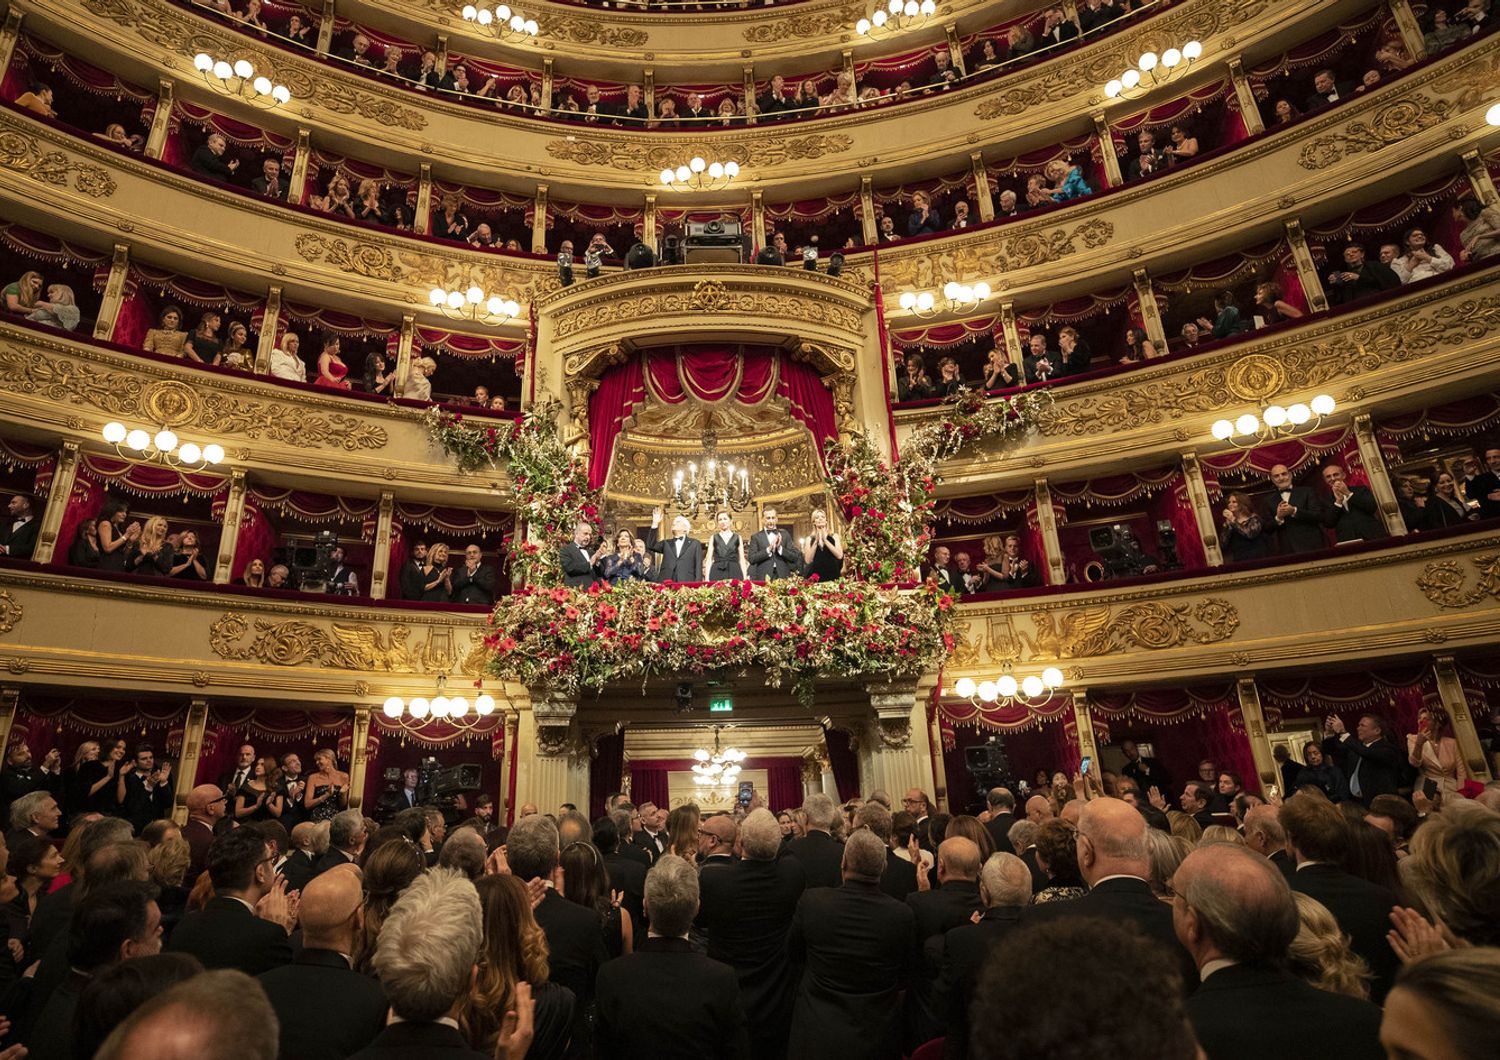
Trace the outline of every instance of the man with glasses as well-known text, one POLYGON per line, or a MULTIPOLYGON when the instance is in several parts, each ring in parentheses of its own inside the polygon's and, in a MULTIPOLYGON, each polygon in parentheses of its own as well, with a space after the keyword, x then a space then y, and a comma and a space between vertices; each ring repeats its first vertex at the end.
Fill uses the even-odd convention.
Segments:
POLYGON ((914 788, 907 791, 902 800, 903 809, 913 815, 916 819, 915 833, 922 847, 931 850, 930 841, 930 803, 925 793, 919 789, 914 788))
POLYGON ((237 828, 216 838, 208 851, 207 866, 215 895, 202 910, 186 915, 171 935, 170 950, 195 955, 207 969, 232 968, 254 976, 291 962, 293 954, 288 936, 295 921, 295 910, 288 908, 284 881, 275 876, 273 849, 259 832, 250 828, 237 828))
POLYGON ((220 788, 213 784, 203 784, 192 789, 187 796, 188 819, 181 831, 183 839, 188 842, 190 850, 190 862, 187 878, 196 880, 205 868, 208 851, 213 841, 215 823, 225 815, 226 799, 220 788))

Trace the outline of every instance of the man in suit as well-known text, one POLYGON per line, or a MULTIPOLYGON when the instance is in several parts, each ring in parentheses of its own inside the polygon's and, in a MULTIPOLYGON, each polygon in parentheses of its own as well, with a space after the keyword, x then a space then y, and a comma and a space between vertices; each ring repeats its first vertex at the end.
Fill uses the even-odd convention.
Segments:
POLYGON ((766 507, 763 513, 763 528, 751 536, 748 546, 747 559, 750 569, 750 579, 760 581, 779 580, 801 572, 802 564, 801 552, 789 534, 778 526, 778 513, 775 507, 766 507))
POLYGON ((772 77, 769 88, 766 94, 759 99, 758 106, 761 117, 776 119, 784 112, 792 108, 793 104, 785 89, 785 78, 779 74, 772 77))
POLYGON ((28 496, 18 494, 12 497, 7 507, 7 517, 0 524, 0 557, 27 560, 31 559, 37 543, 39 524, 34 517, 32 501, 28 496))
POLYGON ((116 796, 120 815, 129 821, 137 834, 152 821, 169 817, 171 812, 170 763, 164 762, 158 767, 155 761, 154 750, 149 744, 137 745, 133 765, 121 765, 116 782, 116 796))
POLYGON ((733 864, 738 859, 735 852, 738 839, 738 825, 728 813, 717 813, 703 819, 699 827, 698 850, 698 863, 700 872, 718 872, 733 864))
POLYGON ((1291 889, 1317 899, 1331 912, 1349 941, 1351 950, 1365 960, 1375 978, 1371 986, 1371 999, 1379 1003, 1388 991, 1399 964, 1387 940, 1390 912, 1397 899, 1385 888, 1343 871, 1338 865, 1345 846, 1344 830, 1351 826, 1331 803, 1314 795, 1299 794, 1286 801, 1280 809, 1280 819, 1296 869, 1290 881, 1291 889))
POLYGON ((263 175, 252 180, 251 186, 254 191, 268 198, 280 200, 284 200, 288 193, 288 183, 281 175, 281 160, 274 158, 268 158, 263 161, 263 175))
POLYGON ((1364 297, 1395 289, 1401 285, 1399 277, 1390 266, 1379 261, 1368 260, 1364 246, 1350 243, 1344 250, 1344 265, 1329 274, 1327 296, 1331 306, 1343 305, 1364 297))
POLYGON ((1263 528, 1272 534, 1281 554, 1294 554, 1316 551, 1328 546, 1324 532, 1326 513, 1322 502, 1310 487, 1294 486, 1291 472, 1284 463, 1272 466, 1270 476, 1276 491, 1268 498, 1267 506, 1261 513, 1263 528))
POLYGON ((221 789, 212 783, 195 786, 189 793, 186 802, 188 818, 181 831, 182 837, 189 844, 190 856, 188 878, 196 880, 206 867, 207 853, 213 841, 215 824, 225 813, 227 801, 221 789))
POLYGON ((344 864, 357 864, 368 837, 362 813, 356 809, 349 809, 336 814, 330 823, 328 850, 314 864, 314 877, 344 864))
POLYGON ((1201 781, 1190 781, 1185 784, 1184 789, 1179 798, 1179 804, 1182 811, 1192 817, 1201 827, 1206 828, 1214 823, 1212 804, 1214 796, 1214 789, 1212 785, 1201 781))
POLYGON ((1048 348, 1046 335, 1038 330, 1028 335, 1028 347, 1023 359, 1023 364, 1026 383, 1045 382, 1060 374, 1062 359, 1058 352, 1048 348))
POLYGON ((1080 898, 1029 907, 1023 919, 1026 924, 1063 917, 1095 917, 1116 922, 1129 920, 1149 938, 1171 951, 1179 962, 1189 989, 1196 983, 1196 969, 1186 951, 1176 941, 1170 908, 1153 894, 1149 885, 1149 861, 1146 844, 1147 821, 1138 811, 1119 799, 1104 797, 1087 802, 1078 821, 1077 851, 1080 874, 1091 890, 1080 898))
POLYGON ((898 852, 908 849, 915 821, 914 817, 905 811, 893 815, 879 803, 865 802, 856 813, 856 827, 868 828, 887 845, 887 864, 881 878, 881 889, 892 897, 903 902, 918 889, 918 865, 898 852))
POLYGON ((974 913, 982 909, 978 881, 981 851, 973 841, 962 837, 949 837, 939 845, 936 863, 937 889, 915 892, 906 898, 907 905, 912 908, 915 918, 918 944, 969 921, 974 913))
POLYGON ((1153 757, 1145 757, 1141 755, 1136 741, 1129 739, 1122 741, 1121 748, 1127 760, 1121 771, 1122 775, 1135 781, 1141 793, 1148 793, 1153 786, 1164 792, 1171 790, 1171 777, 1158 760, 1153 757))
POLYGON ((1284 877, 1262 858, 1231 844, 1214 844, 1191 851, 1172 876, 1175 897, 1171 907, 1176 936, 1198 967, 1202 983, 1186 1004, 1189 1020, 1209 1060, 1253 1060, 1273 1056, 1281 1060, 1318 1060, 1327 1055, 1332 1041, 1340 1057, 1376 1060, 1386 1055, 1379 1042, 1380 1010, 1369 1002, 1318 988, 1285 970, 1284 963, 1299 927, 1297 909, 1284 877))
POLYGON ((491 606, 495 603, 497 578, 494 568, 481 565, 482 553, 478 544, 470 544, 465 549, 463 567, 456 570, 452 584, 451 601, 457 603, 491 606))
POLYGON ((1329 464, 1323 470, 1323 478, 1333 497, 1326 511, 1326 525, 1334 529, 1338 542, 1382 539, 1388 536, 1375 497, 1368 486, 1350 485, 1343 468, 1336 464, 1329 464))
MULTIPOLYGON (((1480 517, 1486 519, 1500 517, 1500 447, 1489 447, 1483 452, 1487 470, 1479 471, 1476 464, 1474 472, 1463 485, 1463 496, 1467 501, 1478 504, 1480 517)), ((1465 457, 1466 467, 1472 462, 1472 458, 1465 457)))
POLYGON ((645 851, 652 861, 667 851, 667 835, 662 829, 663 815, 657 806, 648 800, 640 804, 639 810, 642 826, 641 830, 631 836, 631 842, 638 848, 645 851))
POLYGON ((806 889, 840 887, 843 881, 842 868, 843 851, 830 832, 838 812, 827 794, 815 793, 805 800, 803 809, 807 817, 807 833, 791 841, 786 848, 787 856, 797 859, 803 869, 806 889))
POLYGON ((991 836, 996 852, 1014 853, 1009 838, 1009 831, 1016 819, 1014 814, 1015 800, 1010 790, 1003 787, 996 787, 989 790, 986 797, 989 818, 985 825, 991 836))
POLYGON ((704 107, 701 94, 694 92, 687 96, 687 105, 681 113, 681 119, 685 122, 687 127, 694 127, 701 128, 703 123, 715 117, 713 112, 704 107))
MULTIPOLYGON (((486 1060, 486 1054, 470 1049, 455 1020, 462 1004, 472 987, 475 963, 483 947, 483 919, 478 895, 472 882, 453 872, 433 872, 418 876, 401 895, 384 922, 373 961, 393 1017, 366 1047, 352 1055, 359 1060, 486 1060)), ((519 989, 529 995, 529 988, 523 984, 519 989)))
POLYGON ((560 559, 565 584, 571 587, 586 588, 595 580, 593 558, 588 549, 592 539, 592 528, 588 523, 579 521, 574 528, 573 541, 561 548, 560 559))
POLYGON ((305 821, 295 824, 290 833, 291 850, 279 870, 286 880, 288 893, 304 890, 315 874, 316 854, 313 849, 318 829, 314 822, 305 821))
POLYGON ((1387 736, 1388 724, 1380 715, 1366 713, 1359 718, 1355 733, 1352 737, 1341 718, 1330 714, 1325 723, 1330 735, 1324 742, 1323 753, 1341 764, 1352 797, 1366 804, 1377 795, 1394 794, 1399 786, 1406 757, 1387 736))
POLYGON ((956 592, 957 580, 954 570, 950 565, 951 551, 947 545, 938 545, 933 548, 930 562, 924 565, 920 571, 921 579, 925 582, 934 580, 938 587, 948 592, 956 592))
POLYGON ((359 596, 359 579, 356 571, 345 562, 346 556, 342 546, 336 546, 329 555, 333 566, 327 582, 327 593, 337 595, 359 596))
POLYGON ((940 970, 932 992, 933 1011, 946 1035, 945 1058, 962 1058, 968 1055, 968 1014, 980 972, 989 956, 1020 923, 1022 911, 1030 902, 1032 891, 1030 870, 1014 854, 998 853, 985 863, 980 876, 980 894, 986 909, 978 922, 957 925, 939 938, 927 940, 928 963, 940 970))
POLYGON ((398 580, 402 600, 420 600, 424 590, 426 579, 423 570, 428 549, 426 542, 418 540, 413 546, 408 560, 402 565, 398 580))
POLYGON ((795 911, 788 940, 790 959, 804 968, 796 994, 790 1034, 792 1060, 838 1057, 842 1060, 895 1060, 902 1055, 900 995, 912 979, 916 961, 915 918, 911 908, 881 892, 879 881, 886 862, 886 848, 872 832, 855 831, 845 843, 842 862, 843 885, 831 888, 821 887, 805 891, 795 911))
POLYGON ((215 895, 203 909, 186 915, 171 934, 170 949, 195 956, 208 968, 234 968, 254 976, 290 962, 293 955, 288 937, 290 924, 284 901, 269 903, 281 920, 264 919, 256 912, 258 903, 276 887, 272 850, 262 835, 249 827, 229 830, 215 839, 208 853, 207 866, 215 895))
POLYGON ((62 793, 61 755, 57 747, 50 750, 38 766, 34 761, 29 745, 24 738, 15 738, 8 747, 4 766, 0 770, 0 818, 8 829, 11 806, 16 799, 36 791, 45 791, 60 799, 62 793))
POLYGON ((634 952, 605 964, 598 974, 598 1055, 631 1060, 694 1060, 704 1057, 751 1060, 745 1014, 733 968, 695 951, 687 936, 699 907, 700 881, 692 866, 678 856, 664 855, 647 876, 645 902, 652 923, 648 938, 637 944, 634 952))
POLYGON ((226 162, 223 157, 227 148, 227 139, 220 133, 214 132, 209 134, 205 142, 197 148, 190 160, 190 169, 198 175, 226 183, 232 182, 235 172, 240 164, 236 157, 226 162))
POLYGON ((1079 26, 1067 17, 1061 5, 1051 5, 1044 13, 1044 22, 1039 42, 1043 46, 1058 45, 1077 38, 1079 34, 1079 26))
POLYGON ((30 836, 52 839, 60 827, 62 819, 61 807, 50 792, 39 790, 22 796, 11 805, 11 822, 13 826, 6 834, 5 839, 7 848, 14 848, 21 839, 30 836))
POLYGON ((1167 168, 1167 155, 1155 145, 1155 133, 1148 129, 1143 129, 1138 135, 1138 154, 1130 163, 1128 169, 1128 179, 1137 180, 1161 171, 1167 168))
POLYGON ((1318 71, 1314 76, 1314 91, 1307 99, 1303 111, 1311 112, 1350 97, 1354 92, 1354 88, 1350 83, 1337 81, 1332 70, 1325 68, 1318 71))
POLYGON ((378 981, 353 971, 348 958, 364 920, 360 876, 347 870, 326 873, 304 887, 299 908, 303 947, 295 962, 260 974, 258 980, 276 1014, 280 1031, 280 1056, 284 1058, 345 1057, 367 1046, 385 1025, 388 1003, 378 981))
POLYGON ((691 523, 685 516, 679 515, 672 520, 673 537, 663 541, 658 539, 659 530, 663 517, 662 509, 658 506, 653 512, 651 527, 646 536, 647 550, 661 556, 654 578, 657 582, 700 582, 705 580, 704 548, 702 542, 688 536, 691 530, 691 523))
POLYGON ((1243 833, 1247 847, 1267 858, 1289 881, 1293 875, 1296 867, 1286 849, 1286 834, 1280 823, 1278 806, 1264 805, 1253 806, 1246 814, 1243 823, 1243 833))
POLYGON ((256 755, 254 746, 247 743, 240 746, 235 767, 224 772, 218 779, 218 786, 223 792, 228 802, 232 804, 238 790, 245 785, 253 775, 256 755))
POLYGON ((634 925, 644 925, 644 886, 650 860, 643 851, 620 842, 619 817, 623 816, 627 831, 629 814, 618 811, 594 820, 592 828, 592 843, 602 854, 610 892, 624 892, 621 906, 629 912, 634 925))

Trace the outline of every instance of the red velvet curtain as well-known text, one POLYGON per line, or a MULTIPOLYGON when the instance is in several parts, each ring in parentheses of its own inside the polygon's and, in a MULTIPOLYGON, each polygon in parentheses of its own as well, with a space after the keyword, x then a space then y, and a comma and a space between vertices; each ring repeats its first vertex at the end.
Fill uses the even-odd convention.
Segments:
POLYGON ((258 558, 266 564, 269 572, 272 548, 276 540, 276 533, 255 495, 247 493, 230 573, 232 582, 237 581, 251 561, 258 558))
POLYGON ((804 800, 801 758, 787 758, 785 759, 772 759, 767 767, 768 779, 766 798, 768 808, 777 813, 789 809, 800 807, 804 800))
POLYGON ((657 762, 634 762, 630 762, 631 784, 630 796, 633 803, 638 806, 648 802, 663 808, 670 808, 670 803, 666 764, 657 762))
POLYGON ((590 763, 590 788, 588 812, 591 821, 604 815, 608 796, 620 790, 623 769, 624 733, 616 731, 600 738, 595 745, 595 753, 590 763))
POLYGON ((591 443, 589 482, 591 488, 602 488, 608 473, 616 440, 626 418, 645 395, 644 372, 641 358, 632 358, 624 364, 608 369, 601 378, 599 387, 590 398, 590 419, 591 443))
POLYGON ((860 781, 858 759, 851 746, 848 733, 834 729, 825 729, 825 739, 832 771, 840 800, 845 800, 856 797, 860 792, 860 781))
MULTIPOLYGON (((69 553, 81 525, 98 514, 103 507, 105 492, 101 484, 84 475, 77 475, 71 492, 67 500, 52 561, 53 565, 66 565, 69 561, 69 553)), ((50 502, 55 503, 57 498, 49 498, 50 502)))

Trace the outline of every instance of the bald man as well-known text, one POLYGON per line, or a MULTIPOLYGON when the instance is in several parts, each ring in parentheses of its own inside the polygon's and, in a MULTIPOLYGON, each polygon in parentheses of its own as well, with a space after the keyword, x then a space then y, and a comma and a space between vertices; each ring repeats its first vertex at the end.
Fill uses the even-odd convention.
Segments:
POLYGON ((264 973, 258 978, 280 1023, 280 1057, 345 1057, 364 1049, 386 1024, 387 1004, 379 981, 351 970, 349 956, 363 921, 361 875, 350 866, 324 872, 307 883, 302 892, 299 916, 303 934, 303 950, 294 963, 264 973))
POLYGON ((1245 815, 1243 830, 1246 846, 1270 860, 1289 881, 1295 870, 1295 865, 1286 849, 1286 834, 1279 821, 1279 808, 1269 805, 1259 805, 1251 808, 1245 815))
POLYGON ((222 790, 214 784, 203 784, 192 789, 187 797, 188 820, 181 831, 182 837, 190 846, 190 861, 187 879, 196 880, 206 867, 207 852, 213 840, 213 829, 218 820, 224 816, 226 803, 222 790))
POLYGON ((978 881, 981 859, 980 848, 972 840, 961 837, 952 837, 944 840, 938 847, 936 862, 938 888, 928 891, 918 891, 907 896, 906 901, 915 914, 919 946, 929 937, 942 934, 953 927, 969 922, 973 914, 983 908, 978 881))
POLYGON ((1044 823, 1055 816, 1051 801, 1044 795, 1034 795, 1029 798, 1025 804, 1026 812, 1026 819, 1038 825, 1044 823))
POLYGON ((1029 924, 1066 916, 1091 917, 1134 923, 1144 934, 1178 956, 1186 984, 1196 983, 1196 967, 1176 939, 1170 907, 1154 896, 1149 885, 1149 861, 1146 842, 1147 822, 1140 812, 1118 798, 1103 797, 1086 802, 1078 823, 1077 851, 1080 874, 1091 890, 1083 897, 1065 902, 1051 902, 1029 907, 1023 920, 1029 924))
POLYGON ((314 876, 317 856, 313 849, 319 826, 315 822, 306 821, 295 824, 290 834, 291 851, 279 870, 287 882, 288 892, 302 890, 314 876))
POLYGON ((699 853, 700 867, 705 869, 711 864, 722 866, 730 864, 735 860, 735 847, 738 836, 738 826, 733 818, 727 814, 720 814, 703 820, 699 829, 699 853))

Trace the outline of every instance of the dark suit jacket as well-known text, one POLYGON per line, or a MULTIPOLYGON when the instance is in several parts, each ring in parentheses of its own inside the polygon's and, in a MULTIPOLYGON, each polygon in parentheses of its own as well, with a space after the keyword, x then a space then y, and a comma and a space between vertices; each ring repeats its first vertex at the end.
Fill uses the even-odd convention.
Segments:
POLYGON ((305 948, 295 962, 264 973, 258 977, 278 1018, 280 1029, 279 1060, 324 1060, 349 1056, 370 1044, 385 1026, 388 1005, 379 981, 351 970, 348 961, 336 951, 305 948))
POLYGON ((451 600, 455 603, 493 605, 496 597, 496 573, 494 568, 481 564, 471 577, 466 567, 456 568, 452 581, 452 591, 451 600))
POLYGON ((1342 542, 1356 540, 1376 540, 1386 538, 1388 534, 1379 512, 1377 501, 1368 486, 1351 486, 1350 494, 1345 507, 1339 507, 1330 499, 1325 509, 1327 525, 1335 530, 1337 541, 1342 542))
POLYGON ((1014 825, 1016 819, 1013 813, 1005 812, 1000 814, 992 816, 985 826, 993 841, 997 852, 1014 853, 1013 847, 1008 836, 1009 829, 1014 825))
POLYGON ((8 827, 10 806, 16 800, 27 794, 40 790, 46 790, 62 802, 63 778, 61 773, 46 773, 35 763, 24 769, 16 769, 8 765, 0 768, 0 816, 8 827))
POLYGON ((282 865, 281 872, 287 882, 287 891, 300 890, 316 875, 315 862, 310 852, 295 849, 282 865))
POLYGON ((423 595, 426 581, 421 564, 413 560, 409 560, 402 565, 399 577, 399 582, 401 598, 405 600, 420 600, 423 595))
POLYGON ((389 1025, 366 1047, 353 1055, 352 1060, 428 1060, 433 1057, 442 1060, 489 1060, 487 1054, 472 1050, 458 1030, 445 1024, 401 1022, 389 1025))
POLYGON ((190 818, 181 829, 182 838, 188 843, 190 850, 190 863, 186 879, 190 886, 195 883, 206 867, 206 856, 213 839, 212 827, 190 818))
POLYGON ((57 890, 42 897, 32 915, 29 927, 28 947, 34 955, 38 956, 46 953, 54 940, 65 937, 70 927, 78 888, 76 883, 70 882, 57 890))
POLYGON ((821 888, 805 891, 795 913, 788 943, 792 960, 804 964, 791 1026, 789 1057, 793 1060, 895 1060, 903 1055, 899 996, 912 977, 916 962, 915 919, 910 907, 883 894, 877 884, 852 881, 835 888, 821 888))
POLYGON ((569 542, 559 551, 565 585, 575 587, 588 587, 595 579, 593 566, 587 554, 573 542, 569 542))
POLYGON ((1336 102, 1345 102, 1354 96, 1355 89, 1351 83, 1335 80, 1335 88, 1338 98, 1337 100, 1330 100, 1327 95, 1315 92, 1308 97, 1303 108, 1305 112, 1311 112, 1330 105, 1336 102))
POLYGON ((1323 750, 1325 757, 1331 759, 1341 767, 1351 795, 1354 791, 1354 772, 1358 768, 1359 799, 1367 804, 1375 795, 1396 793, 1406 761, 1406 756, 1391 742, 1379 740, 1368 746, 1362 744, 1356 735, 1348 735, 1344 738, 1330 737, 1324 741, 1323 750))
POLYGON ((206 143, 197 148, 190 160, 190 169, 197 174, 225 182, 231 182, 234 178, 234 173, 222 156, 216 155, 206 143))
POLYGON ((892 897, 904 902, 908 896, 917 892, 917 865, 897 855, 894 850, 888 850, 886 868, 881 877, 881 889, 892 897))
POLYGON ((1082 897, 1066 901, 1053 902, 1027 907, 1023 915, 1023 924, 1044 922, 1061 917, 1095 917, 1117 923, 1127 921, 1135 925, 1147 936, 1178 958, 1187 990, 1191 992, 1197 981, 1196 965, 1178 941, 1174 930, 1171 906, 1155 897, 1145 879, 1119 877, 1101 882, 1082 897))
MULTIPOLYGON (((268 195, 268 182, 266 177, 261 176, 253 179, 251 183, 252 189, 262 195, 268 195)), ((278 189, 276 194, 269 196, 275 199, 286 200, 288 193, 288 181, 284 176, 278 179, 278 189)))
POLYGON ((170 817, 172 796, 170 783, 159 785, 150 792, 146 791, 143 780, 139 773, 131 772, 125 776, 126 797, 119 809, 119 815, 129 820, 137 835, 150 821, 170 817))
POLYGON ((1371 999, 1379 1003, 1384 999, 1398 968, 1398 961, 1386 938, 1391 926, 1388 916, 1397 899, 1389 890, 1348 873, 1334 865, 1321 863, 1303 866, 1294 873, 1290 881, 1291 889, 1308 895, 1327 907, 1350 942, 1350 948, 1365 960, 1375 978, 1371 985, 1371 999))
POLYGON ((960 925, 947 932, 941 939, 929 940, 929 949, 935 944, 938 948, 938 975, 933 991, 933 1010, 946 1034, 945 1058, 962 1058, 968 1055, 968 1013, 980 973, 988 957, 1021 922, 1022 907, 994 907, 987 910, 980 922, 960 925))
POLYGON ((1236 965, 1213 972, 1186 1002, 1187 1013, 1195 1033, 1209 1060, 1260 1060, 1269 1056, 1282 1060, 1320 1060, 1335 1053, 1342 1060, 1379 1060, 1386 1055, 1379 1043, 1380 1009, 1368 1002, 1316 988, 1283 970, 1236 965))
POLYGON ((1295 864, 1289 854, 1284 850, 1274 852, 1268 859, 1278 868, 1289 883, 1296 871, 1295 864))
POLYGON ((1294 486, 1289 492, 1288 501, 1297 511, 1278 527, 1275 517, 1276 509, 1281 500, 1281 491, 1275 491, 1266 498, 1261 515, 1263 532, 1272 535, 1281 554, 1293 554, 1314 551, 1328 547, 1323 528, 1327 517, 1324 502, 1310 487, 1294 486))
POLYGON ((702 582, 705 577, 704 548, 702 542, 690 537, 684 539, 680 556, 678 553, 675 538, 659 540, 657 528, 648 528, 645 539, 647 549, 661 556, 653 580, 660 582, 702 582))
POLYGON ((810 831, 807 835, 794 839, 786 848, 786 855, 797 859, 803 868, 806 888, 839 888, 843 884, 841 864, 843 853, 842 844, 833 838, 829 833, 821 831, 810 831))
POLYGON ((1490 493, 1500 491, 1500 476, 1494 472, 1486 470, 1470 480, 1465 489, 1465 498, 1470 501, 1476 501, 1479 505, 1479 512, 1482 518, 1491 518, 1500 517, 1500 501, 1492 501, 1487 498, 1490 493))
POLYGON ((1346 272, 1355 272, 1358 278, 1352 281, 1327 282, 1327 297, 1330 305, 1342 305, 1364 297, 1395 289, 1401 285, 1401 281, 1391 267, 1377 260, 1366 260, 1357 270, 1340 263, 1330 270, 1330 275, 1346 272))
POLYGON ((7 515, 4 519, 3 531, 0 535, 0 542, 6 549, 5 556, 9 558, 22 559, 31 559, 38 540, 39 520, 34 516, 18 528, 13 528, 13 522, 7 515))
POLYGON ((352 863, 356 860, 337 848, 330 847, 315 863, 313 869, 313 877, 320 875, 324 872, 342 865, 352 863))
POLYGON ((688 939, 648 938, 637 943, 635 952, 606 963, 597 974, 597 1055, 622 1060, 695 1060, 702 1058, 750 1059, 745 1017, 733 968, 693 951, 688 939))
POLYGON ((786 527, 778 527, 780 552, 774 555, 770 551, 770 536, 764 528, 751 536, 747 545, 747 559, 750 580, 777 580, 800 572, 802 564, 801 550, 791 532, 786 527))
POLYGON ((949 880, 933 890, 916 892, 907 896, 906 903, 914 911, 918 944, 933 936, 945 934, 949 930, 970 921, 972 914, 983 909, 977 881, 949 880))
POLYGON ((667 837, 664 831, 658 832, 655 839, 643 830, 631 837, 631 843, 637 848, 646 852, 652 863, 659 856, 666 851, 667 837))
POLYGON ((603 860, 608 876, 610 890, 624 891, 623 907, 630 913, 636 933, 643 933, 645 921, 643 906, 644 884, 650 862, 643 852, 627 845, 620 850, 604 856, 603 860), (641 861, 636 860, 636 856, 641 857, 641 861))
POLYGON ((608 960, 600 918, 596 912, 563 898, 557 891, 549 889, 535 911, 535 916, 546 937, 549 948, 550 980, 572 990, 578 1005, 577 1012, 581 1019, 592 1000, 595 981, 600 967, 608 960))
POLYGON ((294 956, 287 932, 279 926, 256 916, 242 902, 223 896, 212 898, 203 910, 186 915, 172 933, 169 950, 195 955, 207 969, 235 969, 254 976, 289 963, 294 956))
POLYGON ((1033 894, 1038 893, 1049 885, 1050 878, 1045 871, 1041 868, 1037 859, 1037 848, 1033 845, 1018 854, 1031 872, 1033 887, 1033 894))

